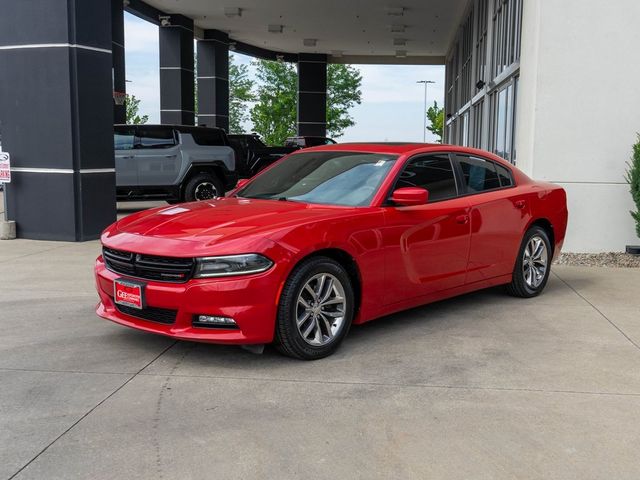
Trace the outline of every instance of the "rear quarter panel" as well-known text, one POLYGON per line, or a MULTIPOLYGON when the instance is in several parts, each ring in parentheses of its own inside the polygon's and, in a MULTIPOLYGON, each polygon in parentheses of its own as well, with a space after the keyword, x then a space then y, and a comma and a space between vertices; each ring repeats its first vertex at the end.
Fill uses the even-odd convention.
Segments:
POLYGON ((553 229, 554 257, 556 259, 561 250, 565 238, 568 219, 568 213, 566 197, 566 193, 563 188, 555 184, 539 182, 532 183, 532 192, 530 193, 531 203, 531 223, 541 219, 547 219, 551 224, 553 229))
POLYGON ((193 164, 203 165, 208 163, 221 162, 226 166, 229 171, 235 171, 235 151, 230 146, 204 146, 196 144, 193 140, 190 135, 180 134, 180 141, 181 163, 180 172, 178 178, 178 183, 182 181, 189 171, 193 164))

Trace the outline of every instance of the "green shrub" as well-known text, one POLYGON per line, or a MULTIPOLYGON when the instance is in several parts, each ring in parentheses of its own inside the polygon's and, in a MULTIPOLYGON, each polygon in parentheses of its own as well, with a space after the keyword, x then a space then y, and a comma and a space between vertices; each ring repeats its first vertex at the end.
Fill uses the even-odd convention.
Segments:
POLYGON ((636 211, 629 212, 636 222, 636 232, 638 237, 640 238, 640 134, 639 134, 637 143, 633 145, 633 155, 628 165, 629 167, 626 173, 626 179, 630 185, 630 192, 636 206, 636 211))

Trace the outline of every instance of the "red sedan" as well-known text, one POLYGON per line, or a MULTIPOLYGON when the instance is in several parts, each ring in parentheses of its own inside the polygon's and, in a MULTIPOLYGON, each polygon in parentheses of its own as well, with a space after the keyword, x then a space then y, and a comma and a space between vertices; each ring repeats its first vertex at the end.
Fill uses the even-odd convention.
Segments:
POLYGON ((158 208, 131 215, 106 228, 102 236, 103 252, 96 262, 95 271, 100 302, 96 312, 102 317, 133 328, 186 340, 235 344, 275 344, 282 353, 302 359, 318 359, 334 352, 352 326, 401 310, 496 285, 506 285, 509 294, 528 298, 540 294, 547 283, 552 260, 561 250, 567 223, 566 192, 556 185, 533 181, 512 165, 485 151, 452 146, 416 144, 339 144, 304 150, 286 157, 235 190, 226 198, 158 208))

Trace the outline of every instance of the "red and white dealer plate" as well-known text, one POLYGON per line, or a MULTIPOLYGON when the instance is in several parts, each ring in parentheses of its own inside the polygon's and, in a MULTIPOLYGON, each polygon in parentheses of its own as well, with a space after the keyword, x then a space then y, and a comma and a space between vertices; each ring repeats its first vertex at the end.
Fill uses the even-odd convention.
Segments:
POLYGON ((126 306, 138 309, 143 309, 145 305, 144 298, 144 283, 133 282, 129 280, 117 279, 114 282, 114 299, 115 303, 126 306))

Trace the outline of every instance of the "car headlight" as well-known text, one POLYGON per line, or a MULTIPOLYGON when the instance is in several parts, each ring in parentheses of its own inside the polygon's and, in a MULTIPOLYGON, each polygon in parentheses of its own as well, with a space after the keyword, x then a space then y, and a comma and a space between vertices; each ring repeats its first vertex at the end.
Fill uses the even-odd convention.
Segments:
POLYGON ((194 278, 220 277, 223 276, 242 275, 262 272, 267 270, 274 264, 271 260, 259 254, 244 254, 238 255, 196 258, 196 269, 194 274, 194 278))

